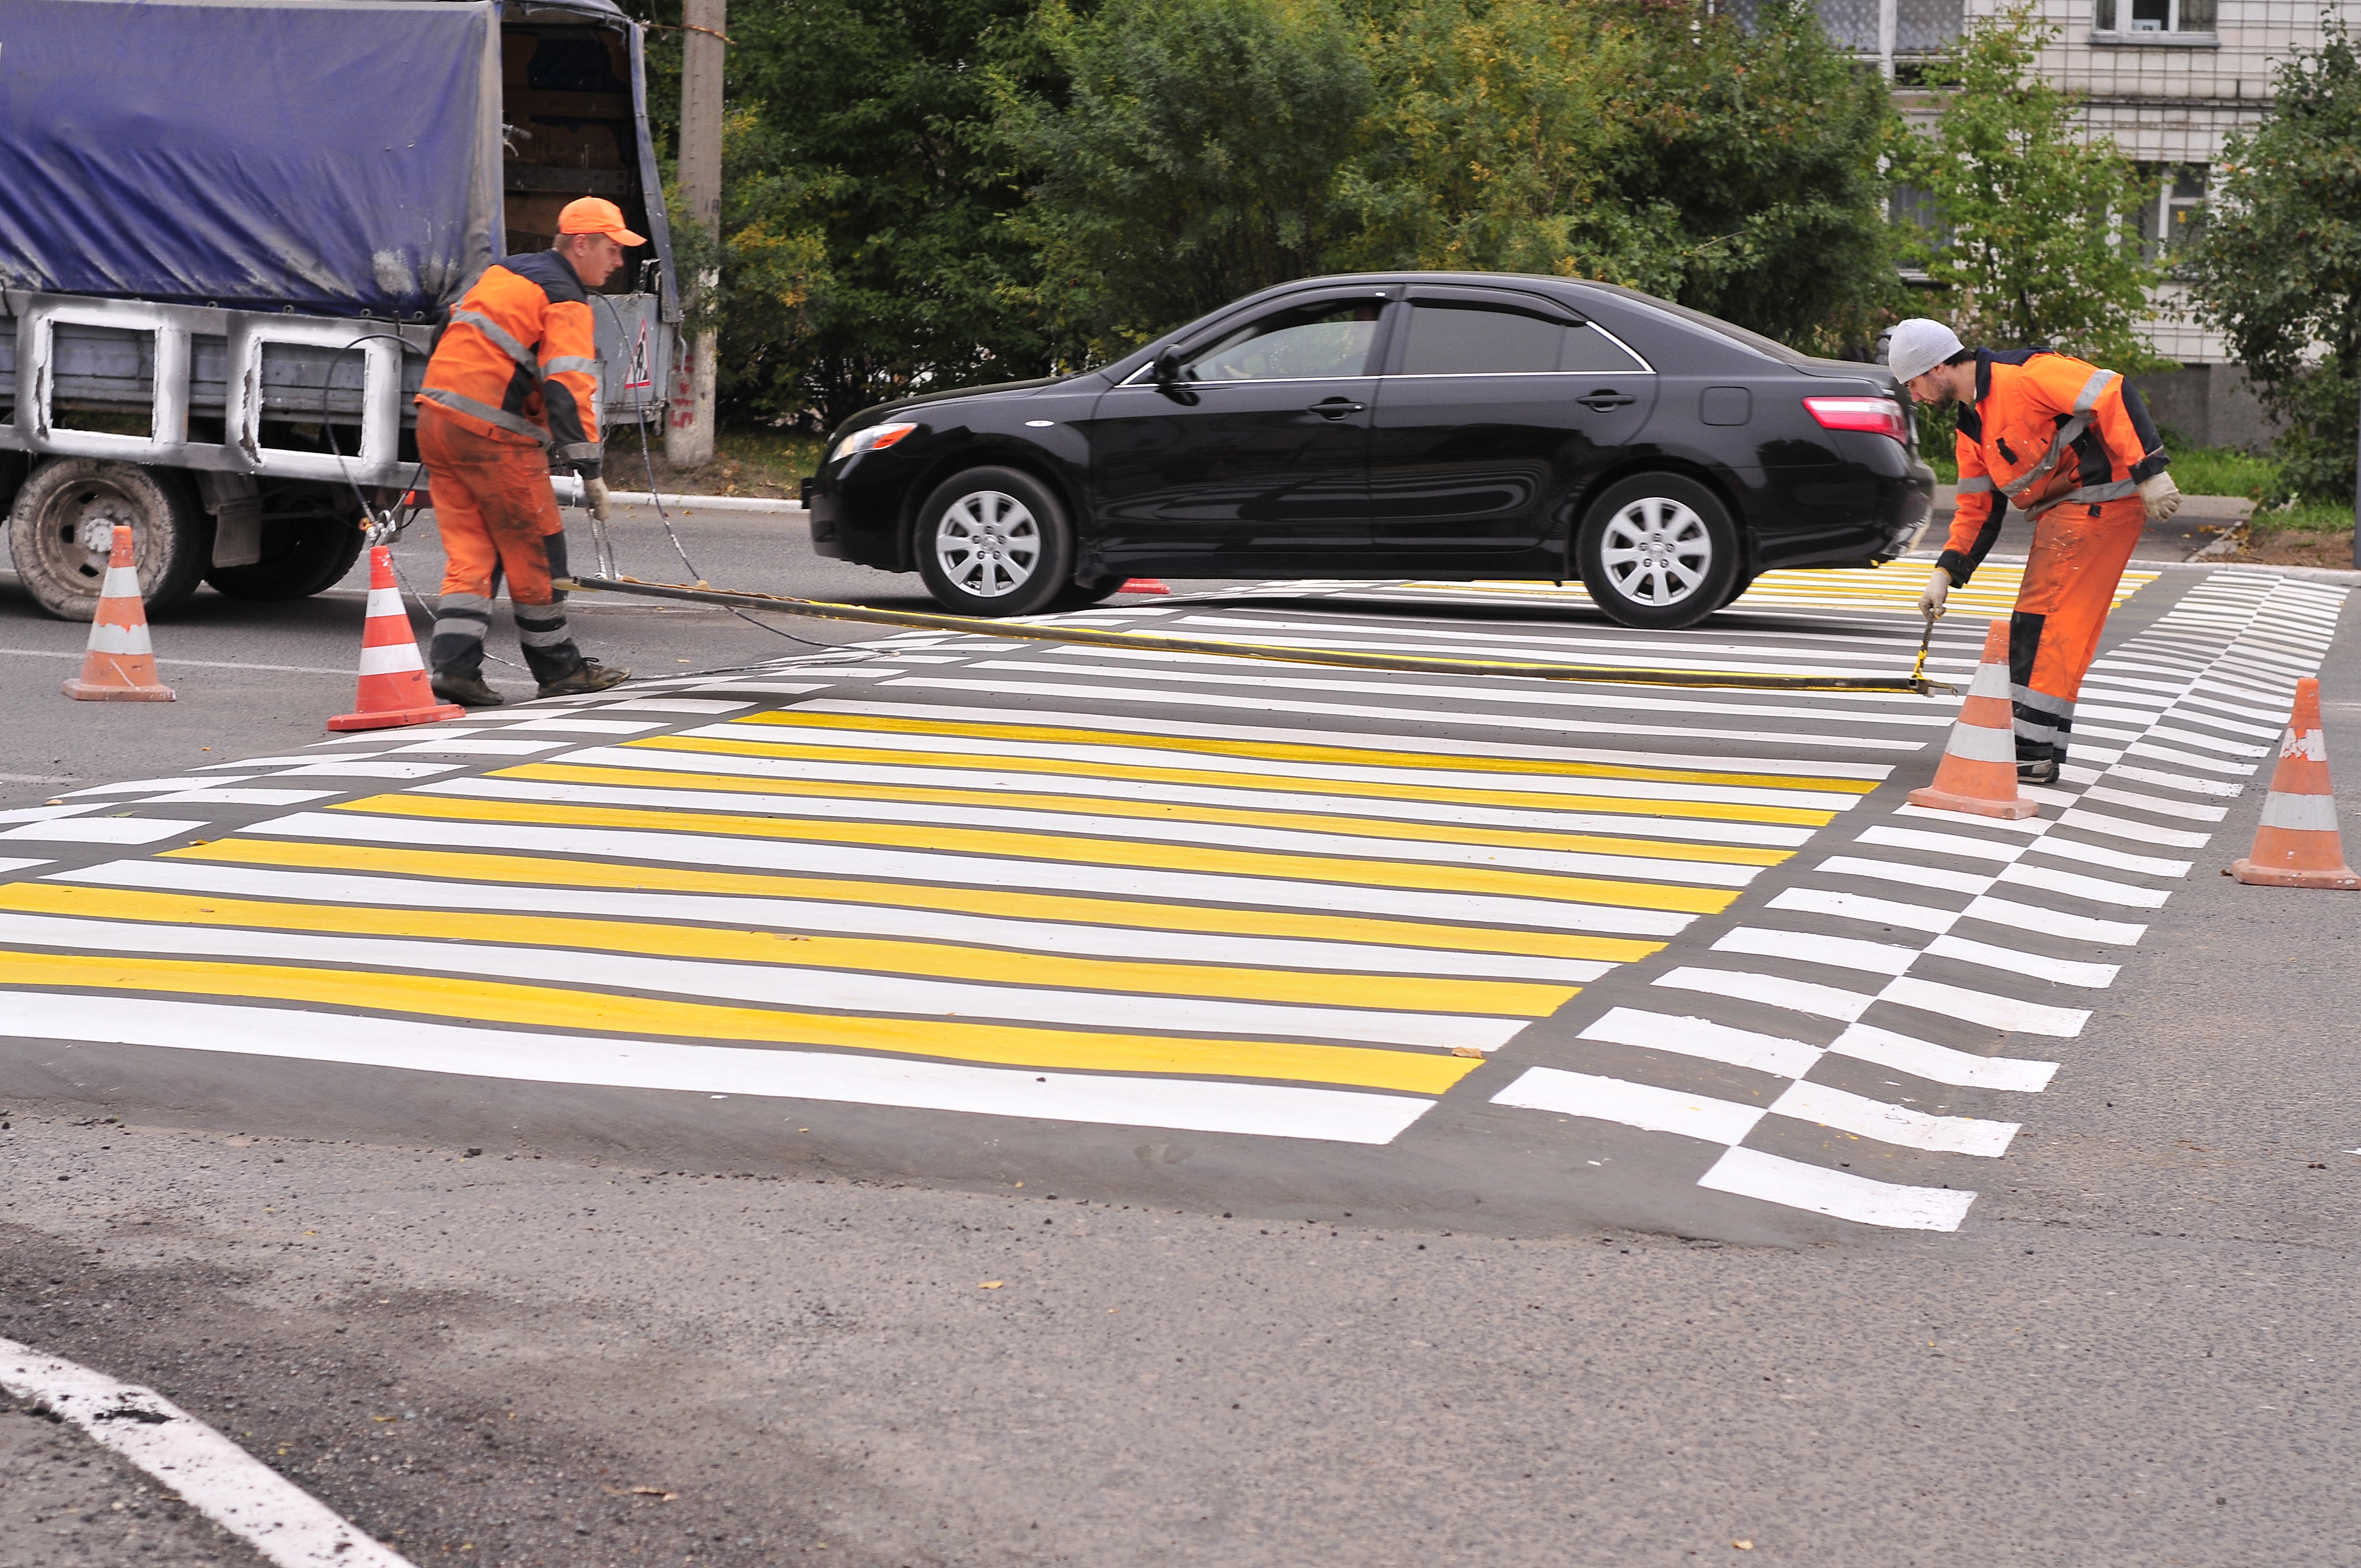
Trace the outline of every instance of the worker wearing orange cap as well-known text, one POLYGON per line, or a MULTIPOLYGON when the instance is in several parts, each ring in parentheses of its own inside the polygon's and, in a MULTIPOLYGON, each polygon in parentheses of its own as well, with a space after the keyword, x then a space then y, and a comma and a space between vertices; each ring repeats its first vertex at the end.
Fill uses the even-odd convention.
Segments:
POLYGON ((508 256, 486 270, 452 313, 432 355, 418 398, 418 440, 447 564, 430 647, 431 682, 436 696, 472 707, 496 706, 503 700, 481 677, 492 595, 505 574, 525 662, 543 696, 589 693, 618 685, 631 674, 585 658, 574 643, 564 615, 565 536, 550 478, 551 458, 570 465, 582 478, 588 510, 603 524, 609 506, 598 420, 598 369, 588 291, 599 288, 624 262, 624 248, 648 243, 627 228, 616 204, 588 197, 565 206, 552 250, 508 256))

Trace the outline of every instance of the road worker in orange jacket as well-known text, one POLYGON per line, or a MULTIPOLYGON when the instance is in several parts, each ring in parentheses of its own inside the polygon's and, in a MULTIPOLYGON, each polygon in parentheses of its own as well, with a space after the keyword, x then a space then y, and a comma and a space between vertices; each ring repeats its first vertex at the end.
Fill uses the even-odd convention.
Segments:
POLYGON ((437 697, 476 708, 503 701, 481 678, 491 598, 505 575, 525 662, 543 696, 595 692, 621 683, 631 672, 586 660, 570 638, 557 581, 568 576, 562 523, 549 476, 553 456, 581 475, 590 514, 604 523, 609 504, 601 469, 594 316, 588 296, 622 265, 624 247, 647 243, 627 228, 615 203, 590 197, 564 207, 554 249, 507 257, 486 270, 454 310, 429 361, 420 395, 417 433, 447 565, 430 647, 431 683, 437 697))
POLYGON ((2121 577, 2147 521, 2169 517, 2181 504, 2158 432, 2138 396, 2119 374, 2048 349, 1968 350, 1943 323, 1919 317, 1897 324, 1889 342, 1888 367, 1919 401, 1958 403, 1958 504, 1949 537, 1919 601, 1922 614, 1940 617, 1950 587, 1964 585, 1996 543, 2006 506, 2013 503, 2035 520, 2035 536, 2011 624, 2010 675, 2019 780, 2038 784, 2054 782, 2065 759, 2074 707, 2121 577))

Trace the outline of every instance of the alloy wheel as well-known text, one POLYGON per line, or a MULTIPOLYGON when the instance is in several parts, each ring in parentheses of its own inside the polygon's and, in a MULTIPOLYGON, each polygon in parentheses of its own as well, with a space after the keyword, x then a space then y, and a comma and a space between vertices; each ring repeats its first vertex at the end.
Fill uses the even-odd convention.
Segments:
POLYGON ((1599 557, 1614 590, 1634 604, 1661 609, 1681 603, 1698 592, 1713 568, 1713 541, 1706 521, 1689 507, 1667 497, 1642 497, 1621 509, 1606 521, 1599 557))
POLYGON ((1040 526, 1030 510, 1017 498, 997 490, 983 490, 960 497, 945 508, 936 526, 934 545, 937 561, 945 578, 954 587, 979 598, 1002 598, 1016 592, 1033 578, 1045 545, 1040 526))

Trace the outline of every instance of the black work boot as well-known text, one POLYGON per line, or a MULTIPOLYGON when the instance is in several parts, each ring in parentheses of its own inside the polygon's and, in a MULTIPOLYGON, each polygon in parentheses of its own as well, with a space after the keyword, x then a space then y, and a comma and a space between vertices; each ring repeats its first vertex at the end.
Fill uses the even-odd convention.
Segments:
POLYGON ((609 689, 630 679, 631 672, 628 669, 605 666, 594 660, 585 658, 570 674, 540 683, 538 694, 541 697, 586 695, 609 689))
POLYGON ((2018 783, 2041 785, 2054 784, 2059 779, 2059 762, 2054 758, 2043 758, 2037 760, 2021 760, 2016 763, 2018 783))
POLYGON ((443 702, 458 704, 468 708, 491 707, 504 705, 505 698, 483 681, 479 674, 464 675, 437 674, 431 678, 430 684, 434 696, 443 702))

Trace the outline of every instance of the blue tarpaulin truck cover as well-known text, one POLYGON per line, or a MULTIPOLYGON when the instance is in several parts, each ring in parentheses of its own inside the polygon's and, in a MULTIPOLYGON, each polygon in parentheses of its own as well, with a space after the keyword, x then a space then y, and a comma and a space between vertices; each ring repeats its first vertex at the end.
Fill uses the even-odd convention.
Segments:
POLYGON ((500 30, 493 0, 0 0, 0 280, 10 288, 319 314, 431 319, 497 256, 501 179, 500 30))

